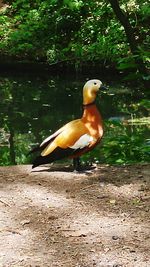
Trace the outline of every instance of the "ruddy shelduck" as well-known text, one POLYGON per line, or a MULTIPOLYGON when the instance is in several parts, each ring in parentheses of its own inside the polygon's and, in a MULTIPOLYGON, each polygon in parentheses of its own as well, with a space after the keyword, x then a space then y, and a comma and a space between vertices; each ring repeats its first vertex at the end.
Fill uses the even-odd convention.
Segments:
POLYGON ((58 160, 69 157, 73 159, 74 167, 75 170, 79 170, 79 157, 83 154, 93 149, 100 141, 103 135, 103 125, 102 118, 96 106, 95 101, 99 89, 103 87, 101 80, 94 79, 86 82, 83 88, 83 114, 81 118, 72 121, 68 123, 47 138, 38 146, 29 152, 31 153, 39 151, 40 153, 33 162, 32 169, 40 165, 50 163, 56 160, 58 160))

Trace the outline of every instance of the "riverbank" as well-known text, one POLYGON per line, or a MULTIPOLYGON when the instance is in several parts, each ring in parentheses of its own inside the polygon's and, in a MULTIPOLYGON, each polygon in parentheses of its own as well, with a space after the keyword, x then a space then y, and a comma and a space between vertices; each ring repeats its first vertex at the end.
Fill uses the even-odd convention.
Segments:
POLYGON ((149 182, 150 165, 146 164, 142 165, 118 166, 99 165, 94 169, 81 174, 73 173, 69 167, 56 164, 51 167, 40 167, 31 172, 31 165, 25 165, 4 167, 0 167, 0 266, 6 267, 11 266, 19 267, 22 266, 49 266, 53 267, 58 266, 71 267, 84 266, 88 267, 97 266, 101 267, 104 266, 146 267, 150 265, 149 246, 150 242, 149 225, 149 209, 150 205, 149 196, 149 182))
POLYGON ((113 79, 120 80, 122 79, 123 75, 122 76, 118 70, 117 70, 115 65, 110 62, 109 63, 99 62, 81 62, 77 65, 74 61, 67 61, 67 60, 51 63, 53 64, 49 64, 46 62, 46 58, 43 62, 38 61, 18 60, 17 60, 13 58, 5 57, 0 57, 0 72, 3 73, 7 72, 8 73, 27 73, 39 75, 40 73, 44 74, 45 73, 53 75, 62 75, 66 74, 70 76, 71 75, 93 75, 95 78, 95 75, 100 75, 113 77, 113 79))

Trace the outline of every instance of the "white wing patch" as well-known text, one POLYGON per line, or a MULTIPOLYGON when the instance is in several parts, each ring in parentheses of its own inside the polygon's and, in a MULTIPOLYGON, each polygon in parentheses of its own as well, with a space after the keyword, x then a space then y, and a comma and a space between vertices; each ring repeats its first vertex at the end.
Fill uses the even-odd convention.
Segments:
POLYGON ((94 139, 93 138, 93 137, 87 134, 82 135, 78 140, 77 140, 73 146, 71 146, 69 147, 76 150, 77 149, 81 149, 88 146, 94 139))

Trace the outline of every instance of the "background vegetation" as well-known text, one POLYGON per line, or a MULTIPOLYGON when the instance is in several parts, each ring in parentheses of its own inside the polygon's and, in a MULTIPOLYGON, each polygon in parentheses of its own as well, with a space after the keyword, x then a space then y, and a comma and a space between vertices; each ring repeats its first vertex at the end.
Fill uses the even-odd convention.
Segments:
MULTIPOLYGON (((107 75, 107 69, 116 70, 122 74, 125 80, 133 81, 136 86, 128 86, 128 93, 119 94, 122 89, 117 78, 118 87, 115 86, 114 97, 110 96, 102 106, 102 111, 108 110, 105 119, 106 134, 100 150, 96 148, 90 156, 96 161, 108 163, 121 163, 148 162, 150 158, 149 121, 149 114, 150 108, 148 98, 148 81, 150 77, 149 72, 149 20, 150 12, 148 0, 101 0, 97 1, 87 0, 33 0, 2 0, 0 4, 0 68, 3 68, 5 62, 12 62, 15 67, 14 62, 28 62, 32 71, 32 64, 39 65, 44 62, 52 66, 58 66, 62 71, 67 66, 72 66, 83 75, 83 67, 100 71, 101 65, 104 70, 103 81, 109 80, 110 88, 115 78, 107 75), (113 104, 115 121, 111 119, 113 111, 108 112, 113 104)), ((61 76, 58 84, 56 78, 46 77, 40 82, 31 81, 27 78, 23 81, 25 73, 21 72, 21 81, 14 77, 0 77, 0 148, 0 165, 4 165, 29 162, 26 155, 30 145, 41 141, 45 135, 61 126, 63 121, 59 125, 55 125, 59 119, 60 114, 64 115, 64 122, 68 121, 79 115, 75 110, 71 110, 73 104, 78 107, 80 99, 77 94, 70 102, 70 98, 78 88, 82 88, 83 82, 78 85, 72 82, 70 74, 66 84, 61 76), (52 115, 58 111, 58 120, 52 115), (44 91, 47 86, 52 80, 53 84, 44 91), (64 97, 69 94, 69 99, 64 97), (54 102, 57 94, 57 102, 54 102), (40 106, 45 103, 44 108, 40 106), (47 84, 43 83, 47 79, 47 84)), ((85 154, 85 159, 89 161, 89 156, 85 154)), ((18 73, 15 68, 15 77, 18 73)))
POLYGON ((149 56, 148 52, 149 36, 148 34, 150 9, 146 0, 105 0, 94 1, 90 0, 85 1, 81 0, 46 0, 42 1, 36 0, 32 1, 28 0, 19 0, 11 1, 2 1, 7 4, 1 11, 0 22, 1 26, 0 33, 1 40, 0 45, 0 53, 1 57, 32 61, 46 61, 50 64, 65 62, 68 64, 72 64, 78 68, 88 64, 96 65, 100 63, 106 67, 110 66, 126 73, 126 79, 135 79, 140 78, 145 82, 149 79, 148 70, 149 56))
MULTIPOLYGON (((39 143, 66 123, 71 120, 80 117, 82 113, 81 102, 82 104, 82 82, 72 77, 65 79, 61 77, 49 77, 22 76, 9 76, 0 78, 0 97, 1 101, 0 106, 0 165, 9 165, 31 163, 35 155, 27 156, 28 152, 39 143)), ((102 114, 104 121, 104 136, 99 146, 82 157, 82 160, 86 162, 88 161, 112 164, 117 164, 142 163, 150 161, 150 137, 149 133, 150 125, 150 102, 146 99, 142 99, 142 93, 137 91, 133 92, 132 88, 121 86, 118 81, 111 85, 109 92, 101 93, 97 99, 97 105, 102 114)))

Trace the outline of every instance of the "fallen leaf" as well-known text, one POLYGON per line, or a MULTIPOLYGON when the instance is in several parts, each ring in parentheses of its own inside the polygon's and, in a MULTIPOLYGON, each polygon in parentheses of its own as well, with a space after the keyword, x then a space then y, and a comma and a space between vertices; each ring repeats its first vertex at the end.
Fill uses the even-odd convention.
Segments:
POLYGON ((111 205, 112 204, 116 204, 116 200, 113 199, 109 201, 111 205))
POLYGON ((23 226, 30 223, 32 221, 28 220, 24 220, 19 223, 23 226))

